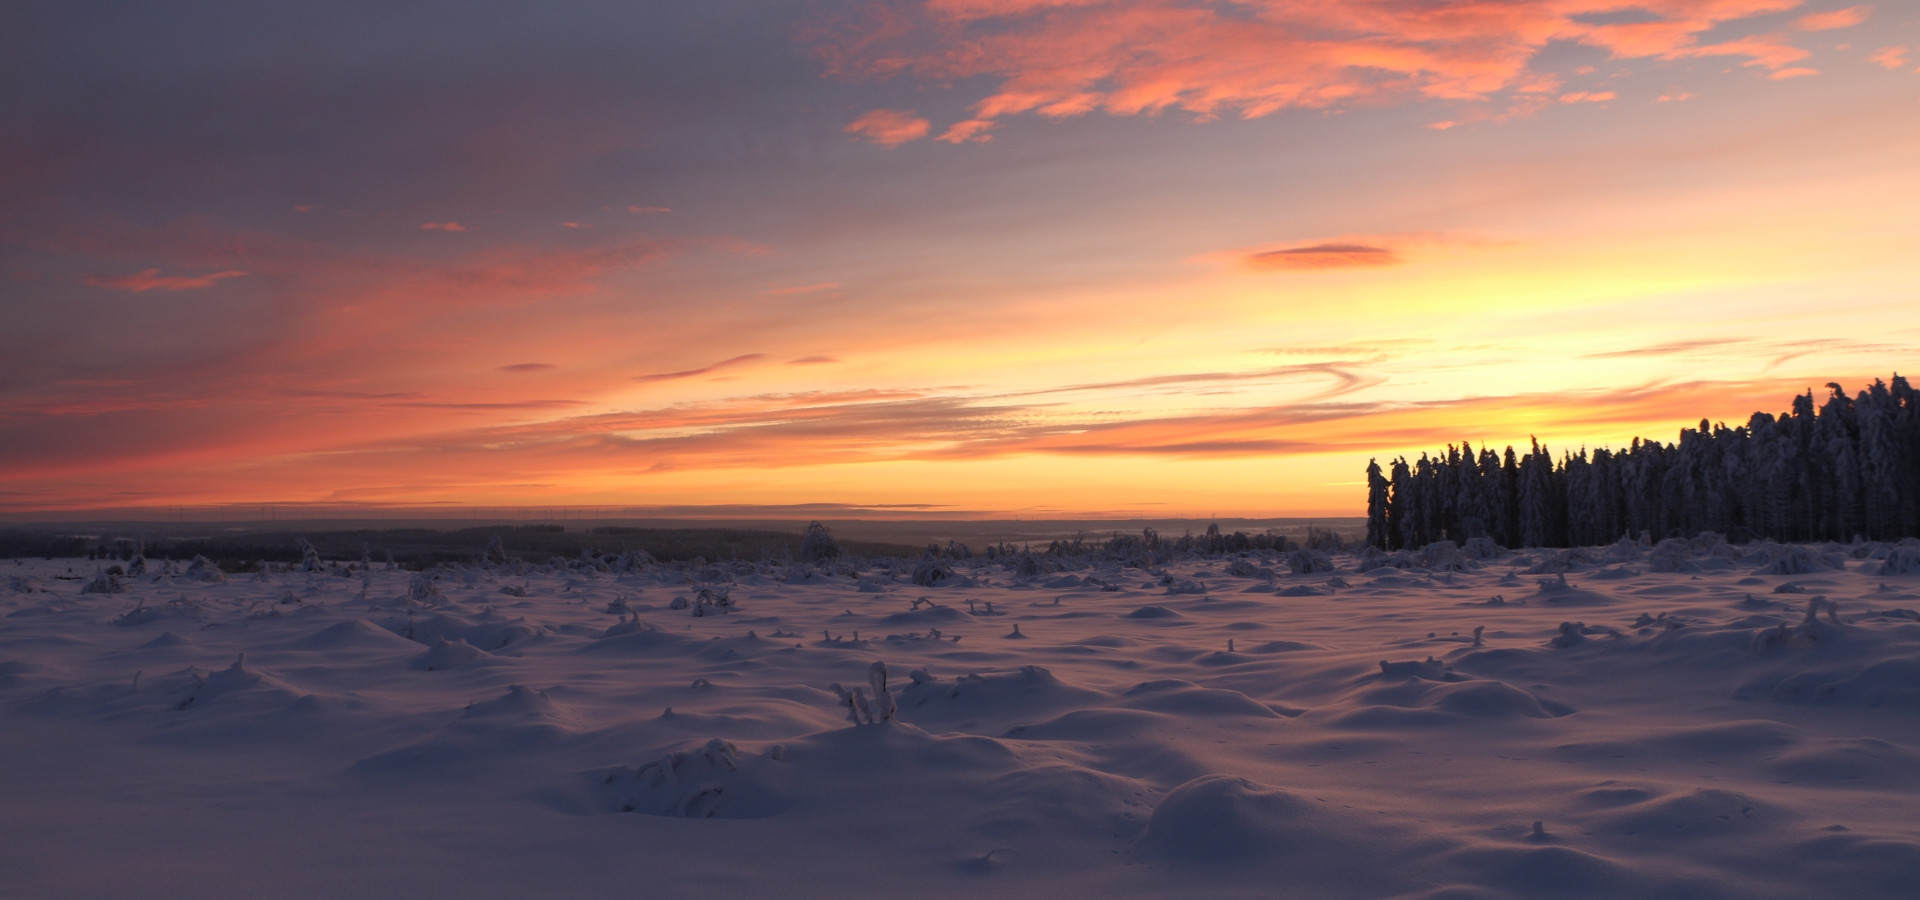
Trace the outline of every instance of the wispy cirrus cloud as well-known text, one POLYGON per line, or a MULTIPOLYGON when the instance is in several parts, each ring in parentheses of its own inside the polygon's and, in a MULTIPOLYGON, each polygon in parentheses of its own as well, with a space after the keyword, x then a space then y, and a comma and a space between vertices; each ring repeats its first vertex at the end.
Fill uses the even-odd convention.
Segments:
MULTIPOLYGON (((1099 112, 1126 117, 1180 110, 1203 120, 1226 116, 1257 118, 1287 109, 1326 109, 1423 100, 1493 103, 1520 115, 1539 108, 1534 96, 1560 82, 1558 74, 1542 70, 1542 50, 1555 41, 1603 49, 1616 60, 1672 60, 1718 56, 1745 57, 1748 64, 1778 71, 1808 55, 1781 32, 1762 32, 1709 40, 1744 19, 1796 9, 1801 0, 1652 0, 1632 7, 1645 14, 1621 20, 1616 0, 1495 4, 1466 0, 896 0, 859 7, 808 32, 808 39, 835 75, 870 78, 909 76, 940 83, 985 79, 994 86, 971 107, 971 117, 945 127, 938 139, 955 142, 981 139, 1008 117, 1029 114, 1058 118, 1099 112)), ((911 128, 873 126, 888 147, 932 133, 916 118, 911 128)), ((1866 14, 1859 8, 1807 16, 1802 27, 1833 28, 1866 14)))
POLYGON ((699 368, 662 373, 645 374, 633 377, 633 381, 650 383, 679 380, 707 375, 725 369, 747 364, 765 359, 767 355, 763 353, 752 353, 737 356, 699 368))
POLYGON ((105 276, 91 276, 84 279, 84 283, 90 286, 139 293, 156 290, 164 292, 176 292, 210 287, 224 280, 244 276, 250 273, 240 270, 227 270, 195 276, 162 275, 160 268, 147 268, 130 275, 113 277, 105 276))
POLYGON ((1625 349, 1584 354, 1584 358, 1599 359, 1668 356, 1751 343, 1748 339, 1726 338, 1728 339, 1702 339, 1670 342, 1661 344, 1625 349))

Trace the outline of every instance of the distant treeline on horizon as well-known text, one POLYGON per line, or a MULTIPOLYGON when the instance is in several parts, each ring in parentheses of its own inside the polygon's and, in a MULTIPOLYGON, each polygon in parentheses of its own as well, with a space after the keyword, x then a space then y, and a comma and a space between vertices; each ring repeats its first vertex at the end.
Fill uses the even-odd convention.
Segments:
POLYGON ((1812 390, 1793 399, 1790 411, 1779 416, 1756 411, 1745 425, 1732 428, 1702 420, 1698 429, 1683 429, 1674 445, 1636 438, 1628 449, 1566 452, 1557 459, 1535 440, 1526 454, 1460 445, 1413 462, 1397 457, 1384 473, 1376 459, 1368 464, 1368 543, 1386 549, 1417 548, 1436 541, 1487 538, 1509 547, 1596 546, 1643 533, 1655 539, 1717 531, 1736 541, 1763 538, 1784 541, 1892 540, 1920 535, 1920 395, 1898 374, 1850 398, 1839 384, 1829 383, 1830 396, 1817 408, 1812 390))

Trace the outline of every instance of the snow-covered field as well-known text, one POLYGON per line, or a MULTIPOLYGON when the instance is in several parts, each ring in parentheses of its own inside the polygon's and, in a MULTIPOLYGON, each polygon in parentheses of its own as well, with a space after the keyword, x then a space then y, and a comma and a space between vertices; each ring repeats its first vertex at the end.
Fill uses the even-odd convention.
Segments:
POLYGON ((914 584, 913 567, 796 566, 494 567, 415 573, 334 565, 326 572, 130 574, 119 593, 85 592, 105 563, 65 560, 0 564, 0 897, 1204 896, 1315 897, 1914 897, 1920 881, 1920 545, 1736 546, 1704 541, 1473 556, 1447 546, 1391 557, 1254 555, 1135 566, 968 560, 934 586, 914 584), (855 690, 875 725, 854 725, 843 699, 855 690))

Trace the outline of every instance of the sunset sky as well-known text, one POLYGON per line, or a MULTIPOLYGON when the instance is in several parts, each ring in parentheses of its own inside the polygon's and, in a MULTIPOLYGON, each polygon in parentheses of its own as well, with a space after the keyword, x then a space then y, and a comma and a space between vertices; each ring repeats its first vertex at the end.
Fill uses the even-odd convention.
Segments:
POLYGON ((1920 2, 1845 5, 1787 0, 1250 0, 1246 2, 1061 0, 710 1, 686 3, 20 3, 0 19, 0 512, 263 503, 668 506, 826 504, 1004 515, 1361 515, 1365 463, 1460 441, 1596 446, 1786 407, 1792 393, 1909 372, 1920 348, 1920 2))

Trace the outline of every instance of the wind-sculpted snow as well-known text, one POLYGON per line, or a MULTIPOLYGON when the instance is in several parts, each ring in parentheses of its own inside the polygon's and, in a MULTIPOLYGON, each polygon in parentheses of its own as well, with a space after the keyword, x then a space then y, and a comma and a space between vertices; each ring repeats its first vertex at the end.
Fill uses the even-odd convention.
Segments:
POLYGON ((1483 540, 1383 553, 1253 551, 1228 557, 1067 555, 868 561, 834 553, 796 564, 520 563, 410 571, 318 561, 257 573, 147 560, 134 575, 67 560, 11 562, 0 601, 1 894, 44 897, 361 896, 1282 896, 1308 898, 1908 897, 1920 865, 1920 562, 1913 544, 1743 545, 1706 537, 1510 553, 1483 540))

